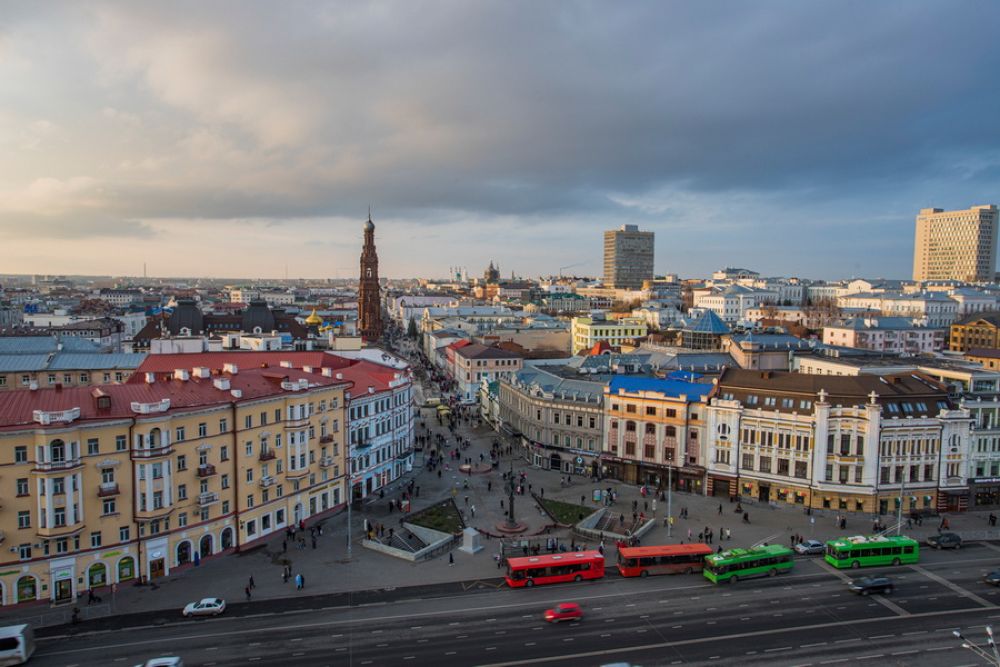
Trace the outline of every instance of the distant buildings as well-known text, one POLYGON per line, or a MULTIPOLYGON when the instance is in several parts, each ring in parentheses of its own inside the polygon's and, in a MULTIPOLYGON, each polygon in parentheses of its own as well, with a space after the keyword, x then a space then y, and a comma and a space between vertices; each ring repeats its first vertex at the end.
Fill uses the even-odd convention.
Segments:
POLYGON ((940 328, 928 328, 923 321, 900 317, 855 317, 831 323, 823 328, 823 344, 899 354, 920 354, 940 351, 945 345, 945 330, 940 328))
POLYGON ((640 231, 636 225, 622 225, 620 229, 605 231, 604 236, 604 282, 607 287, 633 289, 641 289, 644 280, 651 280, 654 276, 654 232, 640 231))
POLYGON ((965 210, 946 211, 936 208, 922 209, 916 219, 916 228, 913 273, 913 279, 917 281, 953 279, 970 282, 991 282, 995 279, 998 242, 998 210, 996 205, 972 206, 965 210))
POLYGON ((613 347, 619 347, 624 344, 634 344, 637 340, 645 339, 648 333, 647 321, 641 317, 626 317, 619 319, 608 319, 603 312, 595 312, 589 317, 579 317, 573 318, 571 327, 572 353, 576 354, 583 350, 589 349, 598 343, 604 342, 613 347))
POLYGON ((950 328, 949 350, 959 352, 967 352, 974 349, 983 350, 1000 350, 1000 312, 995 311, 972 314, 952 324, 950 328))

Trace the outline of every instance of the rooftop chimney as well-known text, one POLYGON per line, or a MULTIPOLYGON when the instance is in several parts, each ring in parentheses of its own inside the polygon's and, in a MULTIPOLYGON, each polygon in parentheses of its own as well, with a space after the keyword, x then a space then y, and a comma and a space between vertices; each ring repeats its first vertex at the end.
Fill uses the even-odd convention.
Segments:
POLYGON ((223 371, 232 375, 238 374, 238 368, 237 364, 233 363, 225 363, 223 367, 223 371))
POLYGON ((175 369, 174 374, 174 379, 183 381, 187 381, 190 377, 188 371, 185 369, 175 369))
POLYGON ((207 367, 194 367, 192 370, 192 376, 198 378, 207 378, 211 377, 211 370, 207 367))
POLYGON ((145 381, 147 384, 151 384, 155 383, 156 377, 155 373, 151 372, 146 372, 145 375, 145 381))

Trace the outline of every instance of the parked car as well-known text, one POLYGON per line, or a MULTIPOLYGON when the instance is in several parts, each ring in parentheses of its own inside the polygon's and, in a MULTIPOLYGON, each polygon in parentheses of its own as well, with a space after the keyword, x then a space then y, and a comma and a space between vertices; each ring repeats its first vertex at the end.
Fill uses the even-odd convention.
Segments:
POLYGON ((994 570, 984 575, 983 582, 995 586, 1000 586, 1000 570, 994 570))
POLYGON ((927 538, 927 544, 931 547, 938 549, 944 549, 949 548, 960 549, 962 544, 962 539, 958 534, 950 532, 944 532, 936 535, 932 535, 927 538))
POLYGON ((795 545, 794 548, 797 553, 801 555, 823 555, 825 551, 825 546, 822 542, 815 540, 806 540, 795 545))
POLYGON ((183 609, 182 614, 186 617, 195 616, 218 615, 224 612, 226 607, 225 600, 218 598, 205 598, 200 601, 190 603, 183 609))
POLYGON ((873 593, 879 593, 888 594, 892 593, 894 587, 892 580, 888 577, 876 576, 862 578, 848 582, 848 586, 849 590, 855 593, 866 596, 873 593))
POLYGON ((184 667, 183 661, 180 657, 172 656, 163 656, 165 657, 154 658, 135 666, 136 667, 184 667))
POLYGON ((558 622, 570 620, 575 621, 582 620, 583 612, 578 603, 560 603, 553 608, 545 611, 544 617, 547 622, 558 622))

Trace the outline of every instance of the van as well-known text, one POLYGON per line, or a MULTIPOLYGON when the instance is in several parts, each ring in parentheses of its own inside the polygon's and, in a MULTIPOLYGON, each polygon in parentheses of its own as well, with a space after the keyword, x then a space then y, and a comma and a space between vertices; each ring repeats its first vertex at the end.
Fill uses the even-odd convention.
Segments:
POLYGON ((35 651, 35 645, 33 631, 29 624, 16 625, 0 627, 0 667, 25 664, 35 651))

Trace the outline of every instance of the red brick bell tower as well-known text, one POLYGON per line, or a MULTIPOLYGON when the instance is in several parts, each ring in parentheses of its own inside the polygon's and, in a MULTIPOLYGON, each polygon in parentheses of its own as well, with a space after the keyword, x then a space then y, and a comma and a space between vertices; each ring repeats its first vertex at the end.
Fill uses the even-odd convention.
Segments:
POLYGON ((374 227, 369 210, 369 217, 364 226, 364 242, 360 262, 360 278, 358 298, 358 327, 360 335, 367 341, 376 341, 381 337, 383 330, 381 318, 380 289, 378 274, 378 260, 374 240, 374 227))

